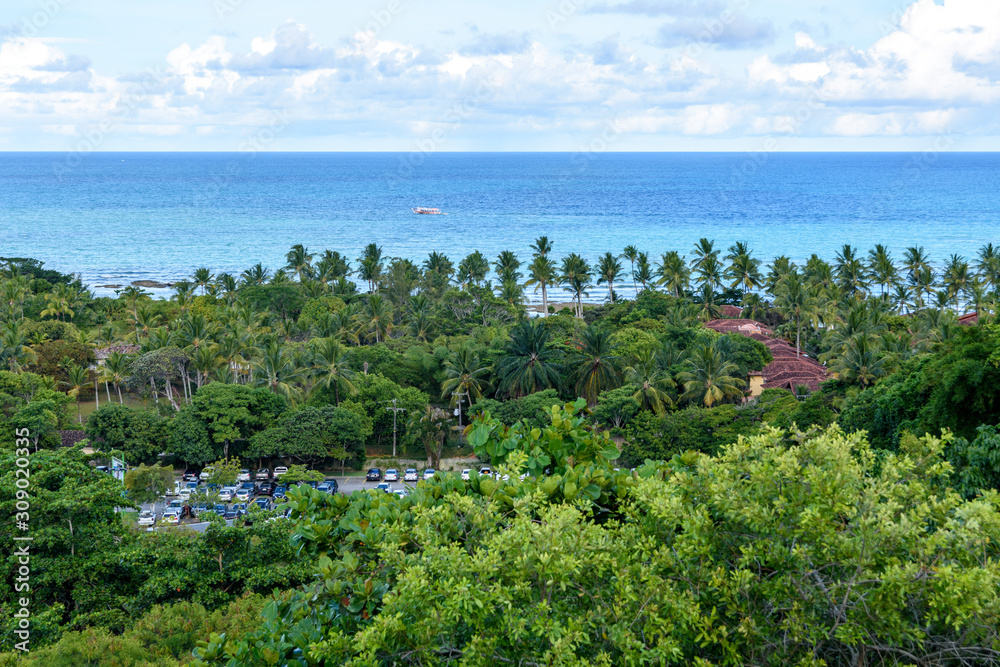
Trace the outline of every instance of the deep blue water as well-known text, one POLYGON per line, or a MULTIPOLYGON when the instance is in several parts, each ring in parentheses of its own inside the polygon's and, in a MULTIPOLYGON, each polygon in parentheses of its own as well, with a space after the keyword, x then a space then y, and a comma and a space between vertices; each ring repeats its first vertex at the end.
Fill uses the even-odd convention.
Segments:
POLYGON ((172 281, 188 276, 197 266, 236 273, 257 262, 276 269, 290 246, 299 242, 313 250, 334 249, 355 257, 367 242, 378 241, 387 255, 421 259, 436 249, 457 261, 476 248, 492 258, 504 248, 528 255, 528 244, 543 233, 555 241, 555 255, 576 251, 591 259, 634 243, 655 257, 670 248, 686 252, 704 235, 724 249, 737 240, 747 241, 765 262, 782 253, 801 261, 814 252, 829 259, 844 242, 866 249, 879 242, 897 251, 919 244, 941 263, 953 252, 972 257, 984 242, 1000 243, 1000 153, 788 153, 754 157, 744 153, 591 154, 513 153, 389 154, 304 153, 260 154, 176 153, 99 153, 76 158, 57 153, 0 153, 0 256, 32 256, 59 270, 79 272, 88 285, 123 284, 142 278, 172 281), (419 216, 410 212, 411 206, 439 206, 448 216, 419 216))

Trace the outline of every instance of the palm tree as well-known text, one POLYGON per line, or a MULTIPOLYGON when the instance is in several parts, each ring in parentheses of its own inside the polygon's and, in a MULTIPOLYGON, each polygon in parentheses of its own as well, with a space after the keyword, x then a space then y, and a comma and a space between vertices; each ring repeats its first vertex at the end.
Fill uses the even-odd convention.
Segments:
POLYGON ((753 293, 745 293, 742 300, 743 311, 741 317, 762 321, 768 314, 769 306, 760 294, 753 293))
POLYGON ((255 385, 266 387, 272 392, 283 396, 290 401, 294 403, 300 393, 295 384, 302 376, 302 371, 295 363, 290 353, 278 343, 274 342, 267 345, 259 357, 255 360, 253 377, 255 385))
POLYGON ((768 266, 768 274, 765 283, 766 291, 772 295, 776 294, 778 283, 785 277, 791 273, 797 271, 797 266, 786 256, 778 256, 773 259, 771 265, 768 266))
MULTIPOLYGON (((557 268, 555 262, 544 255, 540 254, 536 256, 528 267, 529 279, 524 283, 524 287, 535 286, 535 293, 540 288, 542 292, 542 302, 544 315, 548 315, 547 286, 557 283, 557 268)), ((545 237, 541 237, 539 241, 545 240, 545 237)))
POLYGON ((658 284, 665 286, 676 298, 683 298, 685 292, 689 286, 690 271, 684 258, 675 251, 668 251, 662 255, 660 265, 657 271, 659 277, 658 284))
POLYGON ((597 271, 598 277, 597 284, 607 283, 609 292, 608 297, 609 304, 615 302, 614 284, 621 276, 623 272, 621 263, 618 260, 611 252, 607 252, 598 259, 597 271))
POLYGON ((518 281, 523 276, 518 270, 522 264, 513 251, 505 250, 499 253, 497 260, 494 265, 496 272, 501 282, 510 281, 518 281))
POLYGON ((726 400, 744 395, 741 387, 745 386, 745 381, 735 375, 739 372, 738 366, 725 358, 716 345, 697 345, 691 352, 686 363, 688 368, 677 376, 677 380, 683 384, 685 391, 680 398, 709 407, 726 400))
POLYGON ((336 338, 322 338, 312 342, 311 370, 314 377, 318 379, 319 383, 327 389, 334 388, 336 405, 339 406, 341 390, 351 395, 357 394, 357 389, 352 382, 355 374, 348 362, 345 352, 336 338))
POLYGON ((216 275, 215 282, 217 289, 226 299, 231 304, 235 297, 238 286, 236 278, 228 273, 224 272, 216 275))
POLYGON ((203 295, 206 294, 207 287, 214 277, 208 268, 199 268, 194 271, 192 278, 192 281, 196 286, 201 287, 203 291, 203 295))
POLYGON ((120 404, 123 404, 123 398, 120 385, 124 383, 128 375, 131 359, 126 355, 116 351, 112 351, 101 369, 101 376, 106 385, 109 381, 115 388, 119 399, 120 404))
POLYGON ((639 355, 636 363, 625 369, 625 380, 626 384, 635 388, 635 392, 632 397, 639 404, 640 408, 662 415, 668 407, 673 407, 674 401, 668 391, 676 386, 674 382, 660 364, 654 351, 650 350, 643 350, 639 355))
POLYGON ((214 344, 204 344, 193 350, 190 356, 190 362, 192 367, 196 372, 196 382, 198 389, 207 381, 210 374, 223 363, 218 351, 218 345, 214 344))
POLYGON ((579 351, 573 360, 574 367, 571 372, 570 379, 575 382, 576 394, 586 399, 589 406, 595 406, 601 392, 621 386, 621 371, 619 367, 619 357, 614 354, 614 346, 611 341, 611 332, 602 328, 590 327, 582 331, 577 343, 579 351))
POLYGON ((477 250, 466 257, 459 264, 457 275, 457 279, 464 289, 470 284, 478 286, 486 277, 489 271, 489 262, 485 256, 477 250))
POLYGON ((774 304, 782 315, 795 321, 796 329, 796 356, 801 354, 800 340, 803 320, 813 319, 817 306, 816 300, 798 273, 788 273, 777 285, 777 292, 774 304))
POLYGON ((992 243, 988 243, 979 250, 977 256, 976 270, 983 281, 988 287, 996 287, 1000 286, 1000 249, 996 248, 992 243))
POLYGON ((559 282, 568 287, 573 294, 576 302, 576 317, 583 318, 582 295, 588 295, 587 291, 591 285, 591 268, 584 258, 574 252, 563 259, 559 278, 559 282))
POLYGON ((945 288, 953 299, 955 299, 957 305, 961 305, 961 297, 966 296, 972 281, 968 264, 965 259, 957 254, 952 254, 944 271, 943 282, 945 288))
POLYGON ((457 395, 460 411, 462 397, 468 397, 470 406, 475 400, 481 399, 492 387, 487 378, 490 371, 489 367, 484 365, 479 355, 471 345, 463 345, 445 362, 444 367, 445 378, 441 385, 441 398, 451 397, 450 402, 454 404, 457 395))
POLYGON ((393 325, 393 313, 390 304, 378 294, 371 294, 365 301, 360 312, 357 316, 362 329, 368 332, 369 336, 374 336, 376 343, 380 343, 391 332, 393 325))
POLYGON ((78 422, 82 425, 82 414, 80 404, 80 393, 84 387, 88 386, 90 381, 88 370, 86 368, 76 364, 72 364, 66 369, 68 380, 60 383, 69 387, 68 395, 76 399, 78 411, 78 422))
POLYGON ((295 272, 298 275, 300 283, 312 274, 312 261, 315 255, 308 252, 307 248, 300 244, 292 245, 290 250, 286 255, 286 268, 295 272))
POLYGON ((16 321, 11 320, 3 325, 2 333, 0 333, 0 363, 12 372, 20 373, 26 365, 37 361, 37 354, 28 346, 26 338, 21 328, 16 321))
POLYGON ((885 366, 887 358, 883 353, 878 342, 878 338, 868 334, 859 334, 850 338, 842 354, 836 358, 830 369, 837 373, 839 379, 852 384, 857 384, 864 388, 875 382, 879 378, 886 374, 885 366))
POLYGON ((636 294, 638 291, 635 279, 635 262, 639 253, 637 246, 633 245, 627 245, 620 256, 630 261, 630 274, 633 278, 633 287, 636 294))
POLYGON ((533 256, 536 257, 540 256, 545 257, 552 251, 553 245, 545 235, 537 238, 533 244, 529 247, 533 250, 533 256))
POLYGON ((881 287, 881 292, 884 296, 888 288, 894 286, 898 280, 898 273, 890 252, 884 245, 878 244, 869 253, 869 272, 875 283, 881 287))
POLYGON ((729 288, 740 286, 746 293, 760 286, 762 279, 759 268, 761 264, 760 260, 752 257, 752 252, 746 242, 737 242, 729 248, 726 258, 730 265, 725 271, 725 276, 733 280, 729 288))
POLYGON ((502 280, 499 290, 499 298, 513 305, 518 305, 522 304, 524 300, 523 287, 516 280, 510 279, 502 280))
POLYGON ((259 263, 241 273, 241 279, 244 284, 252 286, 257 285, 262 285, 267 282, 270 276, 270 271, 259 263))
POLYGON ((910 282, 915 282, 915 278, 920 271, 924 269, 931 269, 928 255, 925 253, 923 247, 918 247, 914 246, 906 249, 904 253, 903 268, 907 271, 910 282))
POLYGON ((440 296, 448 286, 455 272, 455 268, 453 262, 445 255, 436 251, 430 253, 427 259, 423 262, 424 280, 424 285, 428 289, 435 295, 440 296))
POLYGON ((377 289, 377 285, 382 273, 383 265, 383 257, 382 248, 373 243, 369 243, 364 249, 361 256, 358 259, 360 266, 358 273, 360 277, 368 283, 368 289, 369 293, 374 293, 377 289))
POLYGON ((648 285, 653 279, 653 270, 648 257, 648 253, 644 252, 639 252, 636 257, 635 268, 633 274, 633 279, 643 285, 643 291, 647 289, 648 285))
POLYGON ((561 368, 558 351, 548 348, 549 330, 541 320, 520 322, 510 330, 510 337, 504 354, 496 363, 495 374, 498 379, 498 393, 512 398, 516 398, 549 388, 558 388, 561 384, 561 368))

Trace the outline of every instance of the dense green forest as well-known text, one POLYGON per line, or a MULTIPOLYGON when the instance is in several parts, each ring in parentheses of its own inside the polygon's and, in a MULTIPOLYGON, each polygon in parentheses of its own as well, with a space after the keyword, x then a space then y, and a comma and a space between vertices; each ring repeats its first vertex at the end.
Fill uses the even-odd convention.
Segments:
POLYGON ((420 263, 387 256, 373 243, 357 258, 295 246, 276 271, 257 265, 236 276, 198 268, 164 300, 131 286, 112 297, 95 297, 73 276, 46 269, 35 259, 0 258, 0 517, 11 526, 16 512, 14 433, 30 432, 32 528, 31 654, 16 655, 13 533, 0 534, 6 564, 0 665, 578 664, 987 664, 1000 659, 1000 435, 1000 328, 994 322, 1000 279, 1000 251, 987 244, 971 262, 957 255, 937 263, 914 247, 897 260, 881 245, 865 253, 847 245, 829 262, 814 255, 801 266, 781 256, 766 265, 742 242, 724 250, 709 241, 655 258, 633 246, 590 261, 542 237, 529 256, 472 254, 458 262, 436 252, 420 263), (120 511, 141 499, 93 465, 113 452, 132 466, 198 467, 227 458, 251 467, 277 461, 331 471, 358 467, 392 452, 394 417, 399 406, 399 454, 436 466, 450 452, 500 466, 501 478, 438 474, 405 499, 373 492, 326 496, 302 487, 290 491, 294 520, 146 533, 125 524, 120 511), (779 340, 828 378, 818 385, 751 390, 777 364, 771 340, 779 340), (705 325, 739 318, 758 323, 763 336, 705 325), (86 443, 62 448, 61 431, 85 431, 86 443), (552 303, 552 290, 571 298, 552 303))

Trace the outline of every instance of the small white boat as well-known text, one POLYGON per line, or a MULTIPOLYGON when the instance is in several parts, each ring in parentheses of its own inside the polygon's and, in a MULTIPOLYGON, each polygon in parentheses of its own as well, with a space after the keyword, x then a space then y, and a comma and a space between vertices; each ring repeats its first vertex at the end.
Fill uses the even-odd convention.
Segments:
POLYGON ((417 207, 410 209, 416 214, 422 214, 439 215, 443 213, 440 209, 436 208, 417 207))

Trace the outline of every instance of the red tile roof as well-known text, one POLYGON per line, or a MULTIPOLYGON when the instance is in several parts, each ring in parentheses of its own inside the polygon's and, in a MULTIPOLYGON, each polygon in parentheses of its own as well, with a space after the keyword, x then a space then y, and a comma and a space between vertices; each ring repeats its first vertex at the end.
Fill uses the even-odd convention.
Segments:
POLYGON ((720 307, 720 312, 723 318, 740 318, 742 315, 742 308, 736 306, 727 304, 720 307))
POLYGON ((959 323, 963 325, 973 325, 978 323, 978 312, 973 312, 960 316, 958 319, 959 323))
POLYGON ((797 386, 803 385, 815 392, 821 383, 829 378, 829 370, 817 361, 804 355, 797 354, 795 348, 783 339, 774 338, 771 329, 753 320, 741 319, 719 319, 708 322, 705 326, 721 333, 738 333, 758 341, 767 346, 774 360, 764 368, 762 373, 765 380, 763 388, 782 388, 794 391, 797 386))

